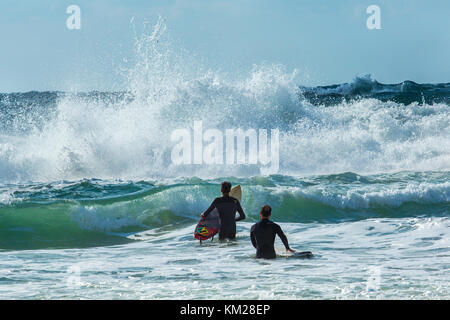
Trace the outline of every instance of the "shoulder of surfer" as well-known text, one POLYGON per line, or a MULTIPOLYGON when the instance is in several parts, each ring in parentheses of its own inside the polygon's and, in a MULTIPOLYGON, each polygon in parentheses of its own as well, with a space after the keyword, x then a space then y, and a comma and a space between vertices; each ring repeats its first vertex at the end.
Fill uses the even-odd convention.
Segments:
POLYGON ((239 203, 239 200, 231 196, 228 197, 235 203, 239 203))
POLYGON ((221 196, 223 197, 219 197, 214 200, 214 202, 233 202, 237 204, 238 202, 239 204, 239 200, 233 197, 229 196, 221 196))
POLYGON ((264 219, 257 222, 257 223, 261 225, 264 225, 265 227, 270 226, 273 228, 280 228, 280 226, 274 222, 268 219, 264 219))
POLYGON ((279 230, 282 231, 282 230, 281 226, 276 223, 272 221, 270 221, 273 227, 274 228, 279 230))

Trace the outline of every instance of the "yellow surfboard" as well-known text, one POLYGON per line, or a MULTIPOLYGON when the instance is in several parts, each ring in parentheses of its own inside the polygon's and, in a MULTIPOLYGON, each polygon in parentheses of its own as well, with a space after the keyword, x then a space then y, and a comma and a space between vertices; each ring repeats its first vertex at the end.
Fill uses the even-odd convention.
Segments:
POLYGON ((235 198, 239 200, 239 202, 241 202, 242 194, 241 186, 240 185, 236 185, 238 186, 233 187, 230 192, 229 194, 230 196, 235 198))

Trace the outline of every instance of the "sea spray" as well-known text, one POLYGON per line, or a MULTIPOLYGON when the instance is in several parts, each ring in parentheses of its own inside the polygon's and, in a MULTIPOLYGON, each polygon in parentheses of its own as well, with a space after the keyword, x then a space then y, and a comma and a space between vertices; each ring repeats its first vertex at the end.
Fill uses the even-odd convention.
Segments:
MULTIPOLYGON (((232 165, 179 165, 172 162, 171 155, 176 143, 171 140, 171 135, 178 127, 193 130, 195 122, 202 122, 205 130, 213 129, 223 131, 233 127, 248 130, 273 129, 279 130, 279 145, 277 173, 292 176, 354 172, 362 174, 404 171, 450 170, 450 111, 448 107, 450 84, 419 84, 409 81, 398 84, 381 84, 369 76, 356 78, 353 83, 307 88, 296 82, 297 69, 289 72, 281 65, 255 65, 249 73, 232 76, 206 68, 170 38, 164 19, 159 18, 152 30, 145 27, 141 33, 134 31, 134 60, 119 69, 127 84, 123 92, 36 92, 0 95, 0 183, 39 182, 88 178, 142 180, 164 179, 180 177, 256 176, 261 175, 260 169, 247 163, 232 165)), ((239 153, 237 144, 234 151, 239 153)))

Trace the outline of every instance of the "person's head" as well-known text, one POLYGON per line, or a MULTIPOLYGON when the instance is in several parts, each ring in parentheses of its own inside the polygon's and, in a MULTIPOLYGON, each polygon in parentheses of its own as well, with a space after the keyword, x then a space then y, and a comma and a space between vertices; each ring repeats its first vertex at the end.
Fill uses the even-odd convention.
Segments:
POLYGON ((271 216, 271 212, 272 210, 270 206, 269 205, 265 205, 261 208, 260 215, 261 219, 267 219, 271 216))
POLYGON ((231 190, 231 186, 232 186, 230 182, 224 181, 223 183, 222 181, 221 188, 221 192, 224 194, 228 194, 231 190))

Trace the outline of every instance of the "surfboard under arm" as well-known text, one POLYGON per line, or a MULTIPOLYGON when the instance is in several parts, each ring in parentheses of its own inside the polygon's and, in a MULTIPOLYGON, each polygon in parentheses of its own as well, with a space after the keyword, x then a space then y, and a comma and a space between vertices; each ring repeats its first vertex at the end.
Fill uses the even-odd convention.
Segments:
MULTIPOLYGON (((206 240, 215 236, 219 232, 220 228, 220 220, 218 211, 215 209, 205 218, 201 218, 195 228, 194 235, 195 238, 201 241, 206 240)), ((242 191, 240 185, 238 185, 232 188, 229 195, 241 201, 242 195, 242 191)))

